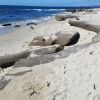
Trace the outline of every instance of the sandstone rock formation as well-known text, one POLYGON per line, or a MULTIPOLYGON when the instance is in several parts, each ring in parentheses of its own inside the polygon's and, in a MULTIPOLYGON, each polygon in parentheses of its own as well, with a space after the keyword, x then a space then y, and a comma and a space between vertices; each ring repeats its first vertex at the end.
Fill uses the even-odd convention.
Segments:
POLYGON ((44 55, 49 54, 56 53, 64 49, 65 48, 58 45, 54 45, 52 46, 41 48, 34 50, 28 50, 20 53, 9 55, 7 55, 0 57, 0 68, 6 68, 12 66, 16 63, 22 59, 27 59, 29 56, 29 59, 31 54, 38 55, 44 55))
POLYGON ((64 46, 67 46, 72 45, 77 43, 80 37, 80 34, 77 32, 76 32, 72 34, 59 34, 57 37, 57 34, 55 38, 50 37, 40 36, 34 38, 29 45, 30 46, 38 46, 36 45, 44 46, 48 46, 56 44, 64 46))
POLYGON ((27 58, 30 54, 32 52, 28 51, 26 51, 16 54, 11 55, 7 55, 0 57, 0 66, 1 68, 5 68, 13 65, 18 61, 21 59, 27 58))
POLYGON ((56 15, 55 18, 57 21, 61 21, 65 20, 69 18, 79 18, 77 16, 73 15, 56 15))
POLYGON ((80 35, 77 31, 76 33, 72 34, 74 35, 70 34, 66 34, 59 36, 53 41, 52 45, 57 44, 64 46, 69 46, 77 43, 80 37, 80 35))
POLYGON ((47 47, 37 49, 33 51, 34 54, 39 55, 43 55, 55 53, 64 49, 64 47, 60 48, 62 47, 58 45, 54 45, 50 46, 45 46, 47 47))
POLYGON ((71 26, 74 26, 82 28, 88 30, 93 31, 98 33, 100 30, 100 25, 95 25, 90 23, 86 21, 82 21, 70 20, 69 23, 71 26))

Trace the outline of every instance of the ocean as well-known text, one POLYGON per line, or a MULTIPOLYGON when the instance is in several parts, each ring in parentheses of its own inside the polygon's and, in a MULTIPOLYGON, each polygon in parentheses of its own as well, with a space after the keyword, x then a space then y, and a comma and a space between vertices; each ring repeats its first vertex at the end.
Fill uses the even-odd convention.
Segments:
POLYGON ((66 10, 63 8, 55 7, 57 8, 52 7, 54 8, 50 7, 42 7, 26 6, 10 6, 0 5, 0 35, 3 35, 11 32, 15 30, 16 28, 13 26, 16 25, 26 26, 27 23, 32 23, 30 22, 38 23, 49 20, 57 14, 62 13, 66 10), (4 24, 8 24, 9 23, 13 25, 6 27, 1 26, 4 24))
MULTIPOLYGON (((14 30, 14 26, 13 28, 14 25, 19 25, 24 26, 28 23, 33 22, 39 23, 40 22, 47 21, 54 17, 56 14, 60 14, 66 12, 64 11, 69 12, 74 9, 82 9, 85 7, 48 7, 32 6, 12 6, 4 5, 0 5, 0 35, 3 35, 8 33, 14 30), (13 25, 8 27, 3 27, 2 24, 8 24, 6 23, 10 23, 13 25)), ((84 8, 88 8, 88 9, 92 7, 86 7, 84 8)), ((92 8, 94 8, 93 6, 92 8)))
MULTIPOLYGON (((25 21, 23 22, 31 20, 36 21, 41 21, 50 19, 50 18, 59 13, 63 13, 66 9, 68 10, 72 9, 76 9, 85 8, 83 7, 47 7, 33 6, 14 6, 0 5, 0 23, 15 22, 20 22, 25 21)), ((87 8, 89 8, 88 6, 87 8)))
POLYGON ((39 7, 34 7, 30 6, 32 7, 28 6, 0 6, 0 23, 14 22, 18 22, 22 21, 20 22, 25 21, 23 22, 30 20, 37 21, 48 20, 49 19, 56 14, 61 13, 66 9, 53 8, 55 9, 48 7, 43 7, 45 8, 39 7))

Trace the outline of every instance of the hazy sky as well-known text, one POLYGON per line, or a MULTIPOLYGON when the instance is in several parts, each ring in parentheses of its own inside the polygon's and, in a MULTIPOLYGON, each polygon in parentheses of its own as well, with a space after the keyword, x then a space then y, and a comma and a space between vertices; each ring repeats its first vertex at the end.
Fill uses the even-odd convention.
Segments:
POLYGON ((0 5, 24 5, 39 6, 79 6, 94 5, 100 5, 100 0, 0 0, 0 5))

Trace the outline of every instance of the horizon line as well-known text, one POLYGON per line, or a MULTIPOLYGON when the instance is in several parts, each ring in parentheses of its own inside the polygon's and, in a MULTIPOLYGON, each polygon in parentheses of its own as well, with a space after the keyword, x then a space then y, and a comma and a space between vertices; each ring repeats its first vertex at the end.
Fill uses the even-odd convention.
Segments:
POLYGON ((59 7, 63 8, 63 7, 67 8, 68 7, 100 7, 100 5, 92 5, 80 6, 72 6, 74 5, 70 6, 39 6, 35 5, 37 6, 33 5, 34 6, 30 5, 0 5, 1 6, 20 6, 33 7, 59 7))

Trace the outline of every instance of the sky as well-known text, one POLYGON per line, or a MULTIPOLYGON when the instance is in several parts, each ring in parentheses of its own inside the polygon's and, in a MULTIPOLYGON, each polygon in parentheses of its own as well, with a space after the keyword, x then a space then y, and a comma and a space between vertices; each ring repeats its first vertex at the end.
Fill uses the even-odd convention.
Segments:
POLYGON ((0 0, 0 5, 20 5, 35 6, 85 6, 90 5, 88 6, 93 5, 100 5, 100 0, 0 0))

